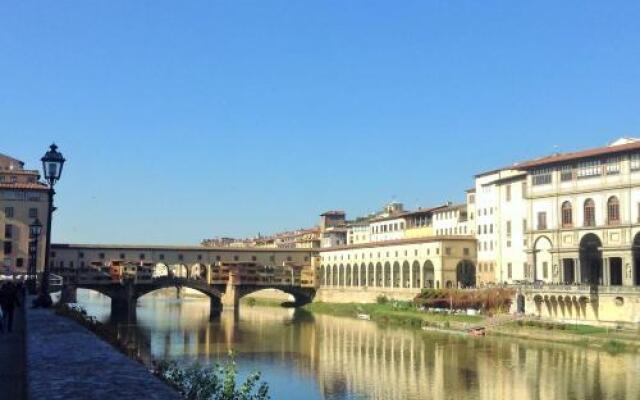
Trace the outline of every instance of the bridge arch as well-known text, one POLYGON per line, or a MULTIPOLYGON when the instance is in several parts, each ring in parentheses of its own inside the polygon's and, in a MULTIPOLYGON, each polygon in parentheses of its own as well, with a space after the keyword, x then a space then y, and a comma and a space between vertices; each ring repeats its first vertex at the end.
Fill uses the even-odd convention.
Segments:
POLYGON ((343 283, 343 286, 351 286, 352 276, 352 271, 351 264, 347 264, 346 266, 345 275, 345 279, 343 283))
POLYGON ((338 268, 336 264, 334 264, 332 268, 332 285, 334 286, 338 286, 338 268))
POLYGON ((367 267, 365 263, 362 263, 360 266, 358 283, 360 287, 365 286, 367 286, 366 277, 366 269, 367 267))

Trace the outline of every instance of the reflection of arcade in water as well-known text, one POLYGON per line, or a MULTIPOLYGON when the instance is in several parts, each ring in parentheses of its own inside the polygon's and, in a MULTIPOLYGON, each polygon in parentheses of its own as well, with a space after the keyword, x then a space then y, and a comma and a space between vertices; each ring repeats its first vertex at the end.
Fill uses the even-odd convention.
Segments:
POLYGON ((209 322, 207 300, 187 299, 182 301, 166 298, 159 300, 143 298, 144 306, 139 308, 137 325, 118 321, 120 334, 139 346, 141 356, 148 360, 150 355, 157 359, 165 358, 214 359, 233 349, 240 359, 250 359, 259 369, 266 371, 277 363, 293 366, 300 378, 315 380, 325 399, 434 399, 457 398, 483 399, 514 398, 523 400, 581 398, 626 398, 640 392, 640 384, 636 377, 640 369, 640 357, 633 355, 612 356, 606 353, 577 347, 565 347, 513 340, 428 334, 419 330, 384 327, 372 322, 310 314, 301 310, 244 306, 236 313, 224 311, 218 321, 209 322))

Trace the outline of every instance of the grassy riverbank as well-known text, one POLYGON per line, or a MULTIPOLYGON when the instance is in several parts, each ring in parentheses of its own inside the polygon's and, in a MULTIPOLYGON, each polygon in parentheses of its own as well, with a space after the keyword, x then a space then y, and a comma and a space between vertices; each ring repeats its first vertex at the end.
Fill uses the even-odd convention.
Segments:
MULTIPOLYGON (((574 345, 603 350, 613 353, 636 352, 640 351, 640 331, 623 331, 602 327, 577 324, 563 324, 532 320, 518 320, 487 328, 487 335, 517 338, 529 340, 536 340, 560 344, 574 345)), ((357 314, 368 314, 373 322, 412 327, 430 326, 449 330, 464 330, 474 326, 480 326, 490 322, 485 316, 473 316, 461 314, 446 314, 420 311, 408 302, 398 302, 390 301, 384 304, 336 303, 315 302, 306 305, 302 308, 315 314, 322 314, 342 317, 357 318, 357 314)), ((266 306, 281 306, 282 301, 266 299, 243 300, 247 305, 266 306)))
POLYGON ((537 340, 561 344, 568 344, 605 350, 611 353, 634 352, 640 351, 640 332, 627 330, 623 331, 602 327, 586 325, 564 324, 536 321, 519 321, 489 328, 487 333, 492 336, 499 336, 512 337, 530 340, 537 340))
POLYGON ((383 304, 336 303, 315 302, 302 307, 313 313, 355 318, 359 314, 368 314, 373 321, 402 325, 418 327, 425 325, 440 326, 449 327, 453 329, 461 329, 482 322, 485 318, 481 316, 472 316, 460 314, 451 314, 433 313, 420 311, 407 303, 399 302, 391 302, 383 304))

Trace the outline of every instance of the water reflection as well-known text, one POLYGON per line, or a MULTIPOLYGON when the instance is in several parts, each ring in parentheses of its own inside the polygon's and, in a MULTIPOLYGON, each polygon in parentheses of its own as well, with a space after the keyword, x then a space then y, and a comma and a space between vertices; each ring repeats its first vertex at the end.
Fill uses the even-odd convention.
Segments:
POLYGON ((141 356, 145 358, 211 361, 225 356, 232 348, 243 370, 259 369, 270 384, 274 399, 490 399, 619 399, 634 398, 640 391, 640 357, 636 355, 614 355, 584 348, 505 339, 475 338, 428 334, 418 330, 379 326, 371 322, 309 314, 301 310, 241 306, 239 312, 223 312, 218 320, 209 321, 209 303, 207 299, 187 298, 178 301, 171 291, 141 298, 136 321, 119 321, 110 317, 108 300, 92 292, 79 292, 79 299, 92 315, 116 325, 121 335, 139 347, 141 356))

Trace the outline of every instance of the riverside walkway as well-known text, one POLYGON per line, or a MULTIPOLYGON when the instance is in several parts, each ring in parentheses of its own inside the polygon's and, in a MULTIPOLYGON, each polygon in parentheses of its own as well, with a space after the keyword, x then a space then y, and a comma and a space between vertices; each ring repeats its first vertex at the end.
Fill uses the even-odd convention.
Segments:
POLYGON ((25 335, 24 308, 20 307, 15 310, 14 318, 13 333, 7 333, 6 328, 4 333, 0 334, 0 400, 20 400, 26 398, 25 363, 25 335))
POLYGON ((142 364, 130 359, 77 323, 54 314, 53 310, 30 309, 26 311, 27 333, 27 389, 28 399, 39 400, 105 399, 134 400, 144 399, 149 400, 177 400, 182 398, 179 394, 149 372, 142 364))

